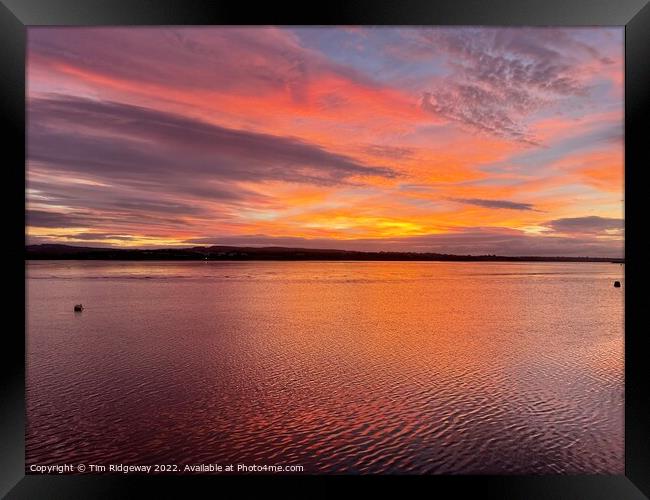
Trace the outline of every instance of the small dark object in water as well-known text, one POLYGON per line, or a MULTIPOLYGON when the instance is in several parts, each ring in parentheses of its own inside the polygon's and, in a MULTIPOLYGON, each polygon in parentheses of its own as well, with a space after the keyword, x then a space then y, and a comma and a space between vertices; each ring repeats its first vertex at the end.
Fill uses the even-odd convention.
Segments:
POLYGON ((77 312, 79 312, 83 311, 83 305, 81 304, 76 304, 74 307, 74 311, 77 312))
POLYGON ((614 287, 619 288, 621 287, 621 283, 619 281, 615 281, 614 283, 614 287))

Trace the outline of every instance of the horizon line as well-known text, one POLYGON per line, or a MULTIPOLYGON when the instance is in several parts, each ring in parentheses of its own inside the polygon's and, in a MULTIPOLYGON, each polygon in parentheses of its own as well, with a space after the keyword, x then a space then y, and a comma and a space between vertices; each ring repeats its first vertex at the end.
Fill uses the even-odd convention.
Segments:
POLYGON ((532 255, 502 255, 489 253, 475 254, 446 253, 431 251, 405 251, 383 250, 374 251, 364 250, 353 250, 330 248, 316 248, 281 246, 274 245, 266 246, 246 246, 214 244, 210 245, 198 245, 182 247, 178 246, 147 248, 133 248, 109 246, 105 247, 82 246, 59 243, 39 243, 35 244, 25 244, 26 251, 31 247, 63 247, 73 249, 99 251, 138 252, 167 251, 183 251, 214 248, 218 247, 236 250, 283 250, 309 252, 313 253, 320 252, 329 252, 374 255, 384 254, 397 255, 420 255, 424 256, 436 255, 450 257, 519 259, 550 259, 594 259, 620 262, 625 260, 625 256, 620 257, 592 256, 587 255, 575 256, 554 255, 550 256, 532 255))

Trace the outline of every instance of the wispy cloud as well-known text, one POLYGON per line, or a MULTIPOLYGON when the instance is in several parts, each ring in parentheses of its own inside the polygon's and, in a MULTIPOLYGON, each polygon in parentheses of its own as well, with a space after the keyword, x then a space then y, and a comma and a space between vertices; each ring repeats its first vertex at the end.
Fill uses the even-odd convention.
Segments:
POLYGON ((487 208, 519 210, 535 210, 534 205, 527 203, 516 202, 505 200, 475 199, 477 198, 452 198, 452 201, 456 201, 460 203, 479 206, 487 208))
POLYGON ((445 117, 477 131, 510 138, 533 145, 538 143, 526 125, 530 114, 558 101, 568 98, 582 98, 589 95, 589 87, 580 74, 579 63, 586 58, 595 59, 604 65, 612 63, 608 58, 599 54, 598 50, 577 40, 570 31, 559 29, 520 28, 512 29, 497 28, 461 29, 447 28, 416 33, 415 46, 421 51, 430 50, 443 53, 452 69, 451 74, 441 79, 421 96, 422 109, 445 117))
POLYGON ((362 149, 367 153, 373 156, 391 160, 401 160, 412 157, 414 153, 413 148, 392 146, 387 145, 369 144, 362 149))
POLYGON ((311 84, 324 75, 338 75, 368 86, 376 85, 371 77, 352 68, 335 63, 317 52, 304 48, 290 31, 272 27, 188 28, 182 27, 132 29, 127 27, 103 27, 99 28, 41 28, 29 30, 28 45, 31 56, 50 66, 70 66, 87 73, 136 82, 175 87, 186 91, 207 90, 251 95, 286 89, 297 102, 304 99, 311 84), (190 71, 178 71, 188 67, 190 71))

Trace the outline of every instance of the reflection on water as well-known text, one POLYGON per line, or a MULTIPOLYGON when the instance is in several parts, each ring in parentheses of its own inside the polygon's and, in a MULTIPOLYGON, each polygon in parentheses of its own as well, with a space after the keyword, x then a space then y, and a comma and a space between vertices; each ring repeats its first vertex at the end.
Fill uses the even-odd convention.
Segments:
POLYGON ((623 277, 621 265, 599 263, 282 262, 59 262, 28 263, 27 330, 27 468, 31 464, 90 463, 161 464, 303 464, 306 473, 623 473, 623 277), (72 306, 82 301, 84 313, 73 313, 72 306), (622 281, 622 289, 612 287, 614 279, 622 281))

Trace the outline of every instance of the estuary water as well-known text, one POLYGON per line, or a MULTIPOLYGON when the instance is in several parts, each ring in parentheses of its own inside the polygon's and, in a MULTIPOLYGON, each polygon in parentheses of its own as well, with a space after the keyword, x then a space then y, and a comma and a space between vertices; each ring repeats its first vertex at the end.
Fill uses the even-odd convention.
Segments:
POLYGON ((152 465, 228 464, 302 466, 302 473, 517 474, 624 473, 624 268, 612 263, 305 262, 172 262, 32 261, 27 263, 26 393, 27 399, 26 466, 70 463, 152 465), (77 302, 85 305, 82 313, 72 311, 77 302), (613 280, 622 281, 622 288, 613 288, 613 280))

